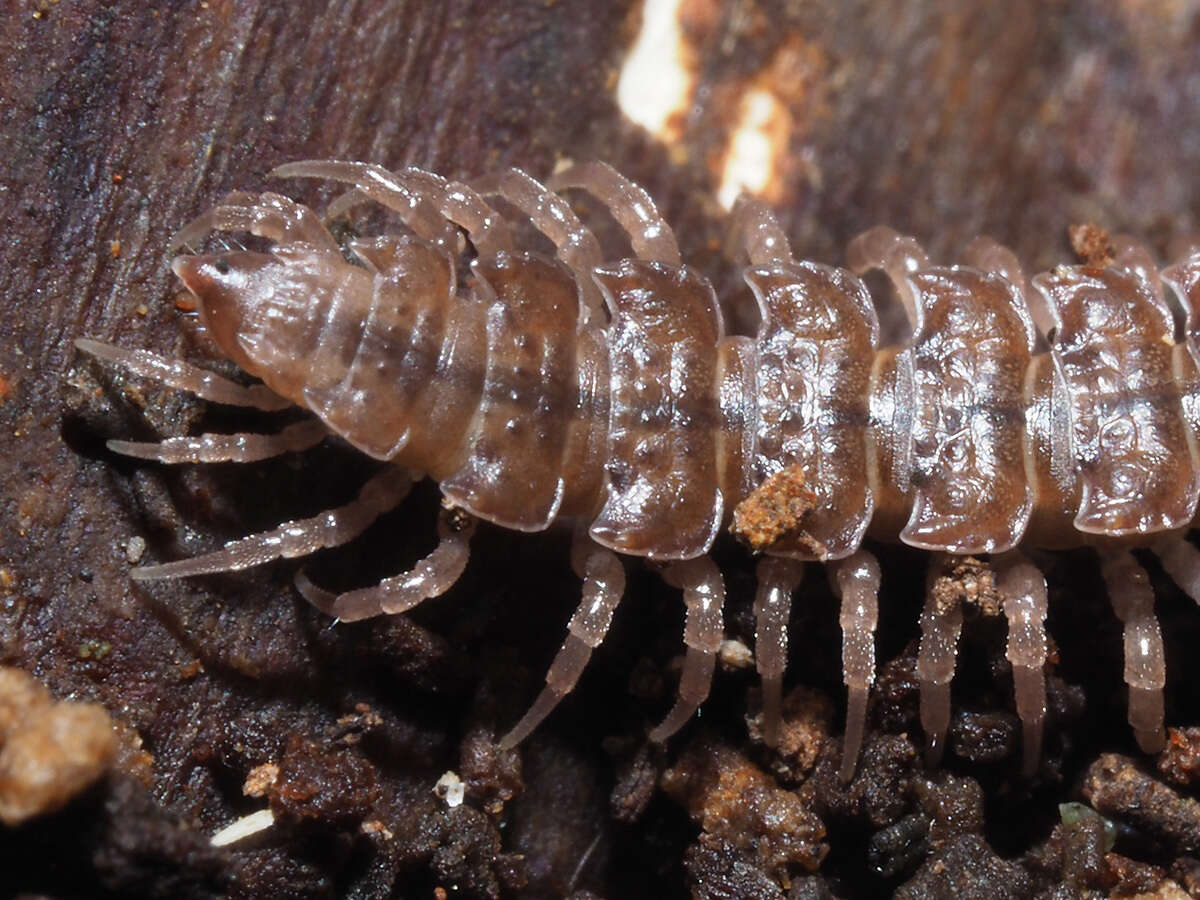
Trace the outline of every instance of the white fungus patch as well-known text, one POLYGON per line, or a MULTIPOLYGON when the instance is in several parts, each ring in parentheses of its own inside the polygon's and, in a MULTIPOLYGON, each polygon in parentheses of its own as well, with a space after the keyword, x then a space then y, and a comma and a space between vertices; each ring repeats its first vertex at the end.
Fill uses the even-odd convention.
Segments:
POLYGON ((729 144, 721 184, 718 190, 718 200, 725 209, 731 209, 739 194, 744 192, 761 195, 771 182, 775 172, 777 155, 780 151, 779 142, 772 134, 774 127, 786 114, 786 109, 774 94, 761 88, 748 90, 742 99, 740 120, 729 144))
POLYGON ((617 103, 625 115, 660 139, 668 142, 678 137, 678 115, 687 109, 693 90, 693 79, 685 64, 685 43, 679 25, 679 13, 683 0, 645 0, 641 30, 622 67, 617 88, 617 103))

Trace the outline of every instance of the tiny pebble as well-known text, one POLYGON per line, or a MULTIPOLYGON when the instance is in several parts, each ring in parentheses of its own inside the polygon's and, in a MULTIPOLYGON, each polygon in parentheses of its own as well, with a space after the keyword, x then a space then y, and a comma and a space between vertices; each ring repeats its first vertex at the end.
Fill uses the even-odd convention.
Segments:
POLYGON ((127 561, 132 564, 138 563, 144 554, 146 547, 146 541, 141 536, 136 536, 129 539, 126 546, 125 553, 127 561))
POLYGON ((726 639, 721 642, 718 653, 719 662, 727 669, 742 669, 752 667, 755 662, 753 653, 747 645, 737 639, 726 639))
POLYGON ((445 800, 448 807, 454 808, 462 804, 464 798, 465 786, 457 774, 452 771, 447 771, 439 778, 434 787, 434 792, 445 800))

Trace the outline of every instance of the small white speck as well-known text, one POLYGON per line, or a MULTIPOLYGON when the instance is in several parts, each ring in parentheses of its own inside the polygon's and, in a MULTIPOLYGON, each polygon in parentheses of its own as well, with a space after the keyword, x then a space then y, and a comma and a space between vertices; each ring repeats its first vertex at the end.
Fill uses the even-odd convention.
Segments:
POLYGON ((445 800, 448 807, 453 808, 460 806, 464 801, 465 786, 457 774, 452 770, 444 773, 434 786, 434 792, 445 800))

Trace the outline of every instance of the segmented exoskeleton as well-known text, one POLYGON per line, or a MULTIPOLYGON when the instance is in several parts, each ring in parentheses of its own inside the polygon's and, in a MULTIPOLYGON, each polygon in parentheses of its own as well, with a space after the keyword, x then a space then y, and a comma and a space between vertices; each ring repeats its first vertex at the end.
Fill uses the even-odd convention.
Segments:
MULTIPOLYGON (((722 635, 723 580, 707 553, 732 512, 772 484, 800 484, 804 502, 795 518, 759 540, 756 664, 763 679, 765 740, 776 742, 790 603, 807 559, 826 562, 842 606, 844 678, 850 692, 842 776, 853 773, 875 669, 873 641, 881 570, 861 544, 867 534, 946 554, 993 554, 1004 602, 1027 772, 1037 763, 1045 712, 1046 588, 1042 574, 1013 548, 1096 545, 1116 613, 1124 623, 1130 722, 1143 749, 1163 742, 1164 655, 1147 577, 1127 548, 1149 545, 1188 594, 1200 598, 1200 553, 1182 539, 1200 500, 1199 253, 1159 274, 1145 249, 1120 239, 1111 265, 1061 267, 1027 281, 1012 253, 985 238, 967 248, 967 266, 935 267, 914 240, 877 227, 850 243, 848 270, 793 259, 787 239, 767 209, 743 198, 734 214, 762 318, 756 338, 726 335, 714 290, 702 275, 682 264, 674 236, 644 191, 601 163, 571 166, 543 185, 516 169, 469 187, 414 168, 396 173, 363 163, 316 161, 281 166, 274 175, 328 178, 354 187, 327 210, 328 218, 371 200, 400 215, 405 231, 338 245, 314 212, 278 194, 236 194, 183 230, 176 243, 193 245, 213 230, 251 233, 274 243, 268 251, 178 256, 173 268, 198 301, 201 320, 224 353, 264 385, 243 387, 186 364, 83 339, 81 350, 216 402, 274 410, 296 403, 316 416, 271 435, 202 435, 149 444, 110 442, 117 452, 169 463, 255 460, 313 446, 332 432, 385 465, 346 506, 236 541, 206 556, 132 570, 142 580, 236 570, 348 541, 404 498, 414 477, 434 478, 455 512, 442 515, 438 548, 407 573, 335 597, 297 576, 302 595, 341 621, 402 612, 447 590, 464 570, 475 517, 521 531, 541 531, 560 518, 577 523, 571 560, 584 592, 541 696, 501 743, 509 748, 524 738, 572 687, 606 632, 625 585, 620 553, 657 561, 667 582, 684 590, 686 656, 675 706, 649 737, 661 742, 684 724, 707 696, 722 635), (558 192, 586 190, 604 203, 631 239, 632 257, 605 263, 596 239, 558 192), (856 275, 875 268, 888 275, 912 325, 910 342, 884 347, 873 300, 856 275), (508 225, 483 197, 500 196, 554 242, 557 258, 517 250, 508 225), (1182 300, 1188 329, 1178 345, 1163 283, 1182 300), (464 232, 476 256, 467 285, 456 283, 464 232)), ((929 756, 936 761, 947 728, 961 608, 931 593, 924 612, 917 673, 929 756)))

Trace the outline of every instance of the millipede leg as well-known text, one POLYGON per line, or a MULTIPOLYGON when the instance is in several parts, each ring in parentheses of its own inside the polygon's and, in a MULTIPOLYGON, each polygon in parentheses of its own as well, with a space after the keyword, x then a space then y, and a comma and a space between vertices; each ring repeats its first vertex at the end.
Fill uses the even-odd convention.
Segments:
POLYGON ((508 226, 500 215, 472 188, 460 182, 451 182, 436 174, 414 167, 410 167, 398 173, 397 177, 404 180, 415 190, 430 198, 444 217, 465 229, 479 256, 486 257, 514 249, 514 242, 508 226))
POLYGON ((398 214, 403 222, 418 236, 439 246, 451 253, 457 253, 456 230, 440 213, 433 202, 403 179, 378 165, 365 163, 330 160, 310 160, 285 164, 270 172, 271 177, 307 177, 327 179, 355 186, 354 190, 336 199, 327 211, 327 216, 333 218, 348 210, 361 198, 369 198, 398 214))
POLYGON ((169 387, 189 392, 205 400, 226 405, 254 408, 265 411, 276 411, 292 406, 291 401, 276 394, 263 384, 244 386, 180 360, 167 358, 142 350, 129 350, 110 344, 80 337, 74 344, 80 350, 103 361, 114 364, 136 375, 152 379, 169 387))
POLYGON ((206 434, 194 436, 168 438, 161 442, 137 442, 110 440, 105 443, 109 450, 123 455, 170 464, 186 463, 253 462, 307 449, 321 442, 328 434, 328 430, 318 420, 305 420, 286 427, 274 434, 243 433, 227 434, 206 434))
POLYGON ((841 600, 840 623, 843 630, 843 674, 848 693, 848 704, 840 779, 847 783, 853 776, 865 731, 868 695, 875 678, 875 631, 878 619, 878 596, 881 579, 879 563, 871 553, 861 550, 837 564, 833 574, 836 591, 841 600))
POLYGON ((764 557, 757 566, 758 584, 754 606, 756 622, 756 642, 755 651, 756 667, 762 681, 763 739, 766 746, 774 748, 777 744, 781 718, 782 684, 787 660, 788 638, 787 626, 790 615, 792 596, 803 577, 803 563, 782 557, 764 557))
POLYGON ((707 556, 672 564, 663 571, 663 578, 670 584, 683 589, 686 612, 684 639, 687 649, 676 701, 664 721, 649 733, 650 741, 663 742, 681 728, 696 711, 709 693, 717 653, 723 638, 722 608, 725 594, 723 579, 717 566, 707 556))
POLYGON ((335 253, 340 252, 336 242, 312 210, 284 196, 268 192, 256 195, 243 192, 233 192, 226 197, 223 203, 186 224, 172 239, 168 249, 195 246, 213 230, 246 232, 278 242, 299 242, 309 244, 319 251, 335 253))
POLYGON ((411 475, 400 469, 388 467, 367 482, 355 500, 307 519, 285 522, 274 529, 227 543, 223 549, 207 554, 160 565, 135 568, 129 574, 135 580, 155 580, 239 570, 259 565, 278 558, 292 558, 309 554, 319 549, 343 544, 364 531, 380 514, 393 508, 407 496, 412 484, 411 475))
POLYGON ((385 579, 375 586, 337 594, 323 590, 312 583, 301 571, 294 580, 298 591, 317 608, 341 621, 350 622, 385 614, 397 614, 406 612, 425 600, 442 595, 452 587, 461 576, 469 559, 469 543, 475 529, 475 519, 470 519, 463 523, 462 517, 451 511, 444 511, 439 518, 439 542, 436 548, 405 573, 385 579))
POLYGON ((1152 549, 1167 573, 1178 587, 1196 602, 1200 604, 1200 552, 1182 536, 1172 536, 1159 541, 1152 549))
POLYGON ((413 168, 394 173, 373 164, 327 160, 309 160, 285 164, 269 173, 274 177, 318 177, 349 184, 401 215, 407 224, 424 237, 423 231, 433 232, 438 236, 444 236, 444 228, 435 228, 422 204, 435 208, 442 217, 466 229, 480 256, 491 256, 514 247, 511 236, 502 218, 466 185, 448 181, 432 173, 413 168))
POLYGON ((927 268, 930 264, 927 254, 914 238, 901 234, 885 226, 876 226, 855 237, 847 247, 846 255, 848 267, 858 276, 872 269, 878 269, 887 275, 904 307, 911 329, 916 332, 919 326, 919 312, 916 299, 905 275, 927 268))
POLYGON ((572 566, 584 581, 582 599, 568 625, 568 635, 546 674, 546 686, 522 718, 500 741, 500 749, 511 749, 527 737, 574 687, 593 651, 603 640, 609 629, 613 615, 625 589, 625 571, 619 559, 613 552, 593 544, 584 532, 576 534, 572 549, 572 566))
POLYGON ((939 763, 944 752, 944 743, 949 724, 951 711, 950 687, 954 672, 962 620, 961 598, 956 592, 936 590, 936 569, 942 565, 941 560, 935 559, 931 564, 931 576, 925 605, 921 618, 922 635, 919 647, 916 671, 920 694, 920 718, 926 739, 925 757, 927 766, 934 767, 939 763))
POLYGON ((674 234, 645 190, 627 179, 610 166, 600 162, 587 162, 570 166, 548 179, 549 188, 558 191, 568 188, 580 188, 590 193, 606 205, 615 219, 629 235, 634 252, 639 257, 675 265, 681 265, 681 257, 674 234))
POLYGON ((474 186, 481 194, 501 196, 527 216, 538 230, 555 244, 559 259, 572 270, 579 288, 581 300, 590 320, 603 321, 603 299, 592 277, 592 270, 603 263, 602 249, 594 234, 582 223, 566 201, 520 169, 514 168, 477 181, 474 186))
POLYGON ((1001 569, 998 587, 1003 597, 1004 610, 1008 623, 1006 657, 1012 665, 1016 708, 1023 729, 1023 775, 1029 778, 1036 772, 1040 758, 1047 705, 1044 667, 1047 656, 1047 642, 1044 624, 1048 609, 1047 591, 1044 576, 1031 562, 1019 557, 1017 561, 1006 565, 1001 569))
POLYGON ((731 213, 733 233, 741 237, 750 263, 756 266, 793 261, 790 245, 785 232, 769 209, 758 199, 748 194, 742 194, 736 200, 731 213))
POLYGON ((1163 692, 1165 681, 1165 663, 1161 632, 1154 610, 1154 597, 1147 573, 1127 551, 1106 554, 1102 561, 1102 572, 1114 611, 1124 625, 1124 678, 1128 686, 1128 719, 1141 749, 1147 753, 1158 753, 1165 744, 1163 692))

